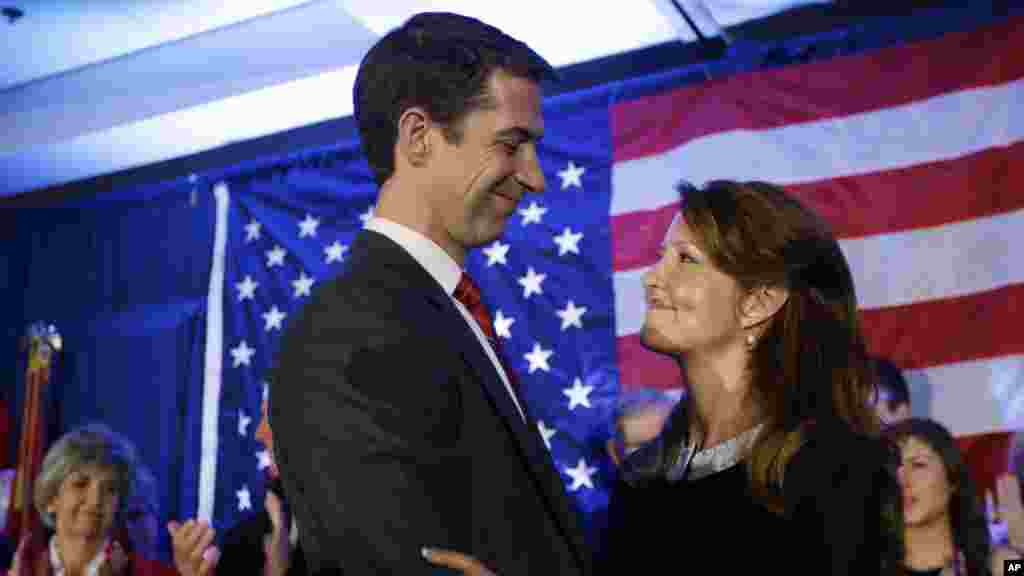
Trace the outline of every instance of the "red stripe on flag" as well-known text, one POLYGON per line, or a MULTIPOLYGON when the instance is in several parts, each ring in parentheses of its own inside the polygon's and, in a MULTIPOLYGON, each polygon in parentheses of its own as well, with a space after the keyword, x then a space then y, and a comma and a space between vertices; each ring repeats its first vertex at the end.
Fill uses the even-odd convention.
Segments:
POLYGON ((658 259, 658 252, 673 218, 679 209, 677 203, 654 210, 627 213, 611 217, 610 221, 613 251, 613 271, 630 270, 654 264, 658 259))
POLYGON ((995 481, 998 476, 1009 471, 1009 451, 1013 438, 1013 432, 996 432, 990 433, 962 436, 955 439, 963 459, 967 464, 973 481, 975 482, 979 498, 984 498, 985 490, 991 490, 995 496, 995 481))
POLYGON ((863 330, 870 350, 887 356, 904 369, 918 369, 953 363, 1011 355, 1024 354, 1024 331, 1019 330, 1024 323, 1024 284, 1017 284, 995 290, 954 298, 862 311, 863 330), (983 328, 970 331, 971 326, 983 328))
POLYGON ((723 131, 769 129, 791 124, 846 116, 900 105, 954 91, 1001 84, 1024 77, 1024 58, 997 57, 992 56, 1024 53, 1024 17, 1014 17, 1001 24, 966 32, 947 34, 938 39, 825 61, 749 73, 615 104, 610 111, 615 162, 619 162, 659 154, 699 137, 723 131), (794 94, 804 95, 804 100, 793 102, 794 94))
MULTIPOLYGON (((1024 209, 1024 194, 1019 193, 1024 186, 1024 142, 1009 147, 991 149, 954 160, 917 165, 903 169, 835 179, 811 184, 787 186, 787 191, 811 206, 829 222, 840 239, 926 228, 1024 209)), ((611 217, 614 271, 630 270, 654 264, 657 260, 658 249, 677 209, 678 203, 657 209, 627 213, 611 217)))
POLYGON ((631 335, 617 338, 618 367, 620 372, 619 380, 622 391, 627 391, 639 388, 674 389, 679 388, 685 385, 681 371, 677 362, 673 358, 655 353, 643 347, 639 335, 631 335))
POLYGON ((814 208, 831 223, 838 238, 847 238, 889 233, 936 226, 1024 209, 1024 194, 1019 193, 1024 186, 1024 141, 1004 148, 990 149, 954 160, 917 165, 903 169, 835 179, 811 184, 788 186, 787 190, 814 208))

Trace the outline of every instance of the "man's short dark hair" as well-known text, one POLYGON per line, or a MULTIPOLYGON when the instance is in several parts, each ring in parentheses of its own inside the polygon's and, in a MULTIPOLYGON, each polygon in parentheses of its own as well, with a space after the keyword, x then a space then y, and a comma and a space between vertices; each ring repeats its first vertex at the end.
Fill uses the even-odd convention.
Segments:
POLYGON ((908 384, 900 368, 887 358, 881 357, 873 357, 872 362, 877 378, 879 401, 886 401, 890 410, 904 404, 910 405, 910 397, 908 384))
POLYGON ((546 80, 557 80, 557 74, 550 64, 524 43, 479 20, 451 13, 421 13, 412 17, 401 26, 382 37, 369 51, 361 62, 353 90, 354 114, 358 125, 363 151, 379 185, 387 180, 394 171, 394 146, 397 139, 399 117, 409 107, 422 107, 433 121, 445 126, 445 138, 457 144, 461 138, 461 121, 470 111, 490 105, 487 82, 493 71, 500 69, 512 75, 530 79, 539 84, 546 80))

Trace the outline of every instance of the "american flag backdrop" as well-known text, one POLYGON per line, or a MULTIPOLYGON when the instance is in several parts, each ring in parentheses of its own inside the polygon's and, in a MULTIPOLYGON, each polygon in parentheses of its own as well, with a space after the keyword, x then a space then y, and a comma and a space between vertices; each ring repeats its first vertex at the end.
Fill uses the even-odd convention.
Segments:
MULTIPOLYGON (((717 178, 765 180, 779 184, 821 212, 832 223, 853 270, 869 346, 907 370, 917 414, 931 415, 951 428, 965 449, 994 454, 1024 417, 1024 258, 1012 254, 1024 231, 1024 21, 1016 17, 973 30, 829 60, 725 76, 632 96, 622 85, 553 98, 546 103, 546 135, 540 149, 549 187, 544 195, 525 197, 501 239, 474 252, 467 266, 480 285, 553 460, 584 513, 598 513, 606 504, 611 471, 603 449, 613 402, 622 390, 645 386, 676 390, 683 385, 677 366, 641 348, 638 337, 645 309, 640 276, 650 266, 676 208, 674 184, 682 178, 698 184, 717 178)), ((254 438, 267 368, 272 364, 282 330, 315 289, 342 270, 349 245, 372 210, 376 188, 354 142, 319 158, 233 178, 217 186, 220 209, 214 271, 223 288, 211 290, 209 336, 199 510, 222 528, 262 505, 262 471, 269 459, 254 438)), ((977 456, 979 473, 998 465, 977 456)))

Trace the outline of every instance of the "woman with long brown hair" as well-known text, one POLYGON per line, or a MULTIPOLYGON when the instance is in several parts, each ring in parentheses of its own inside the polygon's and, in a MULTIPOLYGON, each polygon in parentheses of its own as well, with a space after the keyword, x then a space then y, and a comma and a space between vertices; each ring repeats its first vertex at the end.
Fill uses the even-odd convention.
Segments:
POLYGON ((659 563, 687 553, 760 570, 774 565, 791 571, 805 568, 819 573, 852 574, 892 572, 898 569, 900 512, 890 453, 877 438, 878 422, 871 405, 873 382, 860 328, 852 274, 836 240, 825 222, 777 186, 761 182, 714 181, 701 189, 680 185, 682 209, 668 231, 660 261, 644 275, 648 308, 642 335, 646 347, 677 358, 687 379, 688 399, 677 406, 658 439, 629 456, 622 469, 623 481, 613 499, 613 532, 608 538, 613 571, 651 559, 659 563))

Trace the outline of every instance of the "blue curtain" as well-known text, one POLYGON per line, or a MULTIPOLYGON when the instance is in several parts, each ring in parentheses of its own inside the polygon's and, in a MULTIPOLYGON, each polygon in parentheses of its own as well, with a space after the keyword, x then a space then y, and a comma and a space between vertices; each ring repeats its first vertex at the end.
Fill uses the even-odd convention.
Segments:
MULTIPOLYGON (((201 403, 205 305, 210 265, 210 245, 213 232, 212 201, 208 194, 192 194, 193 185, 185 180, 149 189, 124 190, 57 208, 17 210, 17 235, 7 246, 7 269, 13 285, 23 287, 4 308, 7 342, 22 336, 27 322, 44 321, 55 323, 64 340, 64 350, 52 373, 46 412, 51 440, 69 429, 91 421, 103 421, 135 442, 142 460, 161 480, 159 491, 162 514, 172 516, 195 507, 195 488, 191 484, 198 456, 197 405, 201 403)), ((19 352, 12 368, 19 385, 11 401, 20 414, 25 356, 19 352)))

